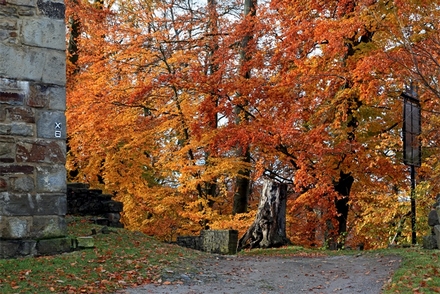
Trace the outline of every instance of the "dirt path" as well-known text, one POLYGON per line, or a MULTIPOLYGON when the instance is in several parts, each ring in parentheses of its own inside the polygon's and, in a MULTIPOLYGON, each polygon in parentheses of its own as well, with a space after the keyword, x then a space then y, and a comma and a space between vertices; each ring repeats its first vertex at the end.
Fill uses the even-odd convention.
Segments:
POLYGON ((392 256, 369 256, 360 254, 351 256, 317 257, 272 257, 214 256, 195 265, 198 273, 180 273, 169 270, 161 282, 170 285, 147 285, 140 287, 126 290, 120 293, 138 294, 145 293, 185 293, 190 294, 207 293, 211 294, 236 293, 244 294, 275 293, 379 293, 394 271, 400 265, 400 258, 392 256))

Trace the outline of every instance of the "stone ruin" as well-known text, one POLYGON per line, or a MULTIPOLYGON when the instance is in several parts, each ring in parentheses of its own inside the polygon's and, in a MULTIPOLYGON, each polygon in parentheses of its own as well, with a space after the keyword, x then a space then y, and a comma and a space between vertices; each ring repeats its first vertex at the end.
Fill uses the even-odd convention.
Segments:
POLYGON ((123 210, 123 204, 124 203, 112 200, 113 195, 106 194, 102 194, 102 190, 96 189, 90 189, 89 184, 79 183, 67 183, 67 214, 70 215, 92 216, 92 221, 99 225, 122 228, 124 226, 120 221, 121 217, 121 213, 123 210))
POLYGON ((428 216, 428 223, 431 228, 431 234, 423 237, 423 248, 428 249, 440 249, 440 195, 437 196, 437 201, 432 205, 431 210, 428 216))
POLYGON ((65 168, 66 152, 65 85, 66 80, 65 67, 66 54, 64 13, 65 7, 62 0, 0 0, 0 258, 54 254, 70 250, 70 240, 66 238, 67 228, 65 219, 66 211, 66 172, 65 168))
POLYGON ((238 237, 238 230, 202 230, 199 236, 177 236, 177 245, 184 247, 193 249, 205 252, 218 254, 229 255, 233 255, 237 253, 238 237))

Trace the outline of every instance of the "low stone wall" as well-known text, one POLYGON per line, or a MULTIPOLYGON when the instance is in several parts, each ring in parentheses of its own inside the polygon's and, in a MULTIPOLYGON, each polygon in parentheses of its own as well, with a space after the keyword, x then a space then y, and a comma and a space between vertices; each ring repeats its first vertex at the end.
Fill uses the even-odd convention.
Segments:
POLYGON ((99 224, 114 227, 123 227, 123 225, 120 221, 121 216, 120 215, 123 209, 123 204, 124 203, 112 200, 112 195, 102 194, 102 190, 96 189, 90 189, 89 184, 79 183, 67 183, 67 214, 72 215, 88 215, 95 216, 94 220, 99 224))
POLYGON ((179 246, 188 248, 196 250, 202 251, 202 240, 201 236, 180 236, 178 237, 177 238, 177 243, 179 246))
POLYGON ((238 237, 238 231, 234 230, 204 230, 200 232, 200 236, 179 236, 177 239, 177 244, 180 246, 189 248, 210 253, 222 254, 227 255, 232 255, 237 253, 238 237))

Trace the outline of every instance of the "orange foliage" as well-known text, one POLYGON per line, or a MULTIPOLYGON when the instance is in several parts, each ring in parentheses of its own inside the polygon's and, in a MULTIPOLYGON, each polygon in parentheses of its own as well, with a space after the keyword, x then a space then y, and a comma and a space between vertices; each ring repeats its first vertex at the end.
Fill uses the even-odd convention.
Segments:
MULTIPOLYGON (((68 1, 67 17, 76 17, 80 22, 81 33, 77 39, 79 57, 76 64, 69 63, 68 100, 69 164, 72 180, 85 181, 115 194, 124 204, 124 222, 128 228, 137 229, 170 241, 180 234, 194 234, 203 228, 235 228, 243 232, 255 213, 261 178, 269 175, 292 183, 287 219, 290 239, 297 244, 321 246, 338 229, 335 201, 342 198, 334 189, 342 172, 350 175, 355 179, 349 194, 349 213, 345 238, 352 247, 362 242, 369 248, 385 246, 396 233, 398 223, 408 211, 407 202, 398 202, 398 196, 409 191, 408 168, 402 164, 401 138, 402 102, 399 96, 410 81, 418 85, 423 108, 440 112, 437 88, 439 55, 438 11, 422 1, 329 1, 296 1, 278 0, 258 5, 256 17, 241 17, 242 7, 232 7, 233 2, 209 1, 212 6, 189 7, 187 1, 181 1, 180 8, 164 1, 141 0, 93 5, 88 2, 68 1), (235 177, 249 167, 252 172, 252 191, 249 214, 231 216, 235 177), (253 37, 247 45, 246 53, 253 58, 240 60, 240 42, 251 33, 253 37), (239 146, 250 147, 251 163, 246 163, 235 152, 239 146), (249 76, 243 77, 242 71, 250 72, 249 76), (420 17, 409 17, 417 11, 420 17)), ((423 112, 423 139, 426 157, 419 173, 424 189, 418 191, 421 205, 427 203, 440 188, 435 180, 440 176, 437 151, 439 117, 430 112, 423 112)), ((420 227, 425 212, 420 208, 420 227)))

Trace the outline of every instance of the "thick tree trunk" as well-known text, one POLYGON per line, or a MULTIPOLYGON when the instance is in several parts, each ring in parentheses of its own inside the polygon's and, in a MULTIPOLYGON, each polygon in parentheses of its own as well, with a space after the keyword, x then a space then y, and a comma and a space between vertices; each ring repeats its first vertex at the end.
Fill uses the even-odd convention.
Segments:
MULTIPOLYGON (((241 213, 245 213, 247 212, 250 190, 250 181, 251 173, 250 169, 243 169, 239 171, 239 175, 236 179, 235 184, 236 185, 235 190, 233 202, 233 208, 232 213, 233 215, 241 213)), ((248 148, 245 152, 245 155, 243 161, 249 164, 251 159, 250 157, 250 153, 248 148)))
POLYGON ((290 243, 286 236, 286 212, 287 190, 287 184, 275 183, 270 180, 265 180, 255 221, 239 241, 238 250, 244 249, 279 247, 290 243))
MULTIPOLYGON (((335 205, 337 214, 336 218, 338 222, 338 228, 337 232, 332 233, 326 240, 328 244, 329 249, 333 250, 342 249, 345 243, 345 237, 347 230, 347 222, 349 210, 349 198, 351 187, 354 181, 354 179, 350 173, 345 173, 341 170, 339 181, 334 183, 335 192, 339 192, 340 198, 335 200, 335 205)), ((330 225, 328 230, 331 230, 330 225)))
POLYGON ((335 204, 338 214, 337 218, 339 227, 338 228, 338 234, 341 235, 347 231, 347 221, 349 210, 349 196, 352 184, 353 184, 354 180, 350 173, 345 173, 341 171, 340 176, 339 182, 335 183, 335 189, 341 196, 341 198, 337 200, 335 204))

